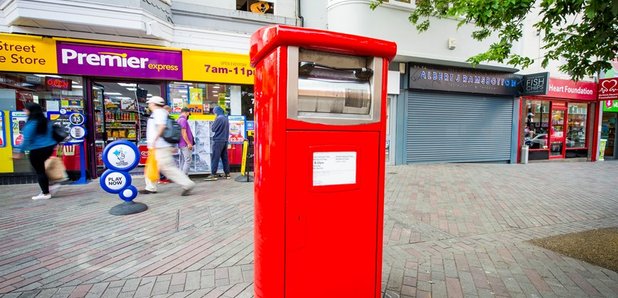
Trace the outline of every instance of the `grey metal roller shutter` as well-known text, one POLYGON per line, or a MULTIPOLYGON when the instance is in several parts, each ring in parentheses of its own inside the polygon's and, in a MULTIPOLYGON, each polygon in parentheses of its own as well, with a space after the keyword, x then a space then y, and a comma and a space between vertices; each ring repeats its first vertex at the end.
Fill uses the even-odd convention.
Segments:
POLYGON ((493 162, 508 161, 510 157, 513 106, 514 102, 513 98, 468 95, 419 92, 412 90, 408 96, 406 127, 406 163, 447 162, 493 162))

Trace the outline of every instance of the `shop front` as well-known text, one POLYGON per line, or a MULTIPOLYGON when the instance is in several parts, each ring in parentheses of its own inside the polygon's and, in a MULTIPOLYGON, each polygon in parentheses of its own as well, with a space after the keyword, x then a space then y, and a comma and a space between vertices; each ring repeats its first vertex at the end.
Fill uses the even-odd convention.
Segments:
POLYGON ((515 120, 519 104, 515 97, 518 79, 515 75, 508 73, 420 64, 409 64, 409 88, 406 92, 405 132, 404 139, 405 163, 456 162, 513 162, 516 157, 514 147, 516 132, 515 120))
POLYGON ((618 155, 618 147, 616 144, 618 117, 618 78, 607 78, 599 80, 599 85, 598 87, 600 103, 603 107, 599 148, 599 160, 616 159, 618 155))
MULTIPOLYGON (((87 41, 58 38, 49 38, 4 34, 0 67, 0 107, 3 124, 0 136, 0 158, 5 159, 0 167, 0 177, 12 183, 28 182, 14 180, 23 173, 26 178, 31 169, 25 160, 13 161, 11 155, 12 149, 20 144, 20 130, 26 120, 21 113, 24 102, 37 102, 43 106, 50 118, 65 125, 68 131, 74 125, 69 120, 75 112, 84 116, 85 139, 73 139, 59 147, 58 154, 62 155, 68 170, 72 176, 78 175, 81 165, 78 161, 83 151, 86 160, 87 174, 89 178, 97 177, 104 169, 100 156, 105 145, 113 140, 126 139, 144 147, 146 123, 149 116, 146 101, 149 97, 157 95, 166 98, 172 110, 172 117, 176 117, 184 106, 192 110, 190 123, 196 136, 192 173, 210 172, 210 122, 214 120, 212 109, 216 106, 221 106, 238 121, 242 119, 242 124, 235 125, 235 134, 245 137, 245 120, 252 121, 253 79, 253 69, 249 67, 248 57, 243 55, 173 49, 148 46, 87 41)), ((233 156, 239 155, 236 148, 242 146, 232 145, 231 152, 233 156)))
POLYGON ((596 83, 582 81, 578 82, 553 78, 549 78, 546 95, 522 96, 519 145, 527 145, 529 149, 529 160, 540 160, 574 158, 584 158, 593 159, 593 150, 595 143, 594 123, 598 116, 596 83))

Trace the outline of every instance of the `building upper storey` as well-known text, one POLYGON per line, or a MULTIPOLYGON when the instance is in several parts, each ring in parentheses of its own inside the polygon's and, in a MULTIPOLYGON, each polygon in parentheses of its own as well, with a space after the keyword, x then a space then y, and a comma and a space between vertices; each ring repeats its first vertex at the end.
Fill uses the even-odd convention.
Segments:
POLYGON ((249 0, 0 0, 0 32, 30 34, 127 42, 185 48, 241 53, 248 53, 248 38, 258 28, 266 25, 277 24, 298 25, 296 14, 297 0, 271 0, 267 2, 261 2, 249 0))

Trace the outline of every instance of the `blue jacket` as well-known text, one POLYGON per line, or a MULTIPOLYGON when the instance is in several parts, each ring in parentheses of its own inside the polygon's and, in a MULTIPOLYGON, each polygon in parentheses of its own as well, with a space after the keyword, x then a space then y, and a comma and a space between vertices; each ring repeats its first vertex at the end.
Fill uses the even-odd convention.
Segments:
POLYGON ((212 138, 214 142, 221 142, 228 141, 229 137, 229 123, 227 117, 225 116, 222 108, 218 106, 214 108, 214 111, 217 116, 212 126, 213 137, 212 138))
POLYGON ((43 148, 55 145, 57 144, 52 135, 53 131, 52 126, 52 122, 48 120, 48 128, 46 134, 37 134, 36 127, 38 122, 36 119, 27 121, 22 130, 23 142, 19 148, 20 152, 43 148))

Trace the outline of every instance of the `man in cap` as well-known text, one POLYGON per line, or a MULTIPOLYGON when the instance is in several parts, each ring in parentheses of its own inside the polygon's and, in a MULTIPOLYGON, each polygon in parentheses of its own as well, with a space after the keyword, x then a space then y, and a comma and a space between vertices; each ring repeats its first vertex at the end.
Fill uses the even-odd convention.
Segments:
MULTIPOLYGON (((147 100, 148 107, 151 113, 147 123, 147 131, 146 135, 147 143, 149 149, 155 149, 155 157, 160 172, 175 183, 179 184, 183 189, 181 193, 182 196, 189 195, 191 190, 195 187, 195 183, 186 175, 176 167, 173 157, 173 145, 167 142, 162 136, 167 126, 168 112, 164 109, 165 101, 161 96, 153 96, 147 100)), ((157 186, 155 182, 151 181, 146 177, 145 179, 146 185, 145 189, 140 191, 141 194, 157 193, 157 186)))
POLYGON ((180 169, 186 174, 188 174, 192 159, 192 153, 194 142, 194 138, 192 133, 191 128, 188 123, 188 120, 190 116, 190 109, 186 107, 181 109, 181 113, 177 121, 181 128, 182 129, 180 143, 179 141, 178 146, 180 153, 180 169))
POLYGON ((222 160, 223 168, 225 175, 225 179, 230 179, 230 170, 227 151, 227 148, 229 136, 229 122, 221 107, 218 106, 214 108, 214 113, 216 114, 216 118, 212 125, 212 131, 213 135, 212 140, 211 172, 211 175, 204 180, 214 181, 218 180, 217 174, 219 161, 222 160))

